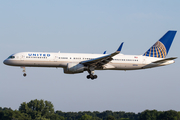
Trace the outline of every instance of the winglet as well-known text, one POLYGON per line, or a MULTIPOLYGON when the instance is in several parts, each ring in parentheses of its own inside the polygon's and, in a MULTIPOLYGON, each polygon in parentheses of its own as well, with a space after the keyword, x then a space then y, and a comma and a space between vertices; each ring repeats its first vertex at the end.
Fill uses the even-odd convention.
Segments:
POLYGON ((120 53, 121 50, 124 42, 123 41, 117 50, 116 53, 120 53))
POLYGON ((103 54, 106 54, 106 52, 105 50, 103 54))

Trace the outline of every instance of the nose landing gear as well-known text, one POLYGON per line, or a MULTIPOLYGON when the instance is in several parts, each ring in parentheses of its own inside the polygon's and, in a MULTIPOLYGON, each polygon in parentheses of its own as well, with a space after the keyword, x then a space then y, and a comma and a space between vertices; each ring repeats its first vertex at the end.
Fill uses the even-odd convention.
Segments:
POLYGON ((25 73, 23 75, 25 78, 27 74, 25 73))
POLYGON ((24 69, 23 70, 22 72, 24 72, 23 76, 26 77, 27 76, 26 72, 25 67, 20 67, 24 69))

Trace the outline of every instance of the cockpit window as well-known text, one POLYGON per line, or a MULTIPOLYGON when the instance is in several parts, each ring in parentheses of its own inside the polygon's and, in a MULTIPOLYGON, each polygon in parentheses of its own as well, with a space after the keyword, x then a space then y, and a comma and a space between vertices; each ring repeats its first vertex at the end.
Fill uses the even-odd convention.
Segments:
POLYGON ((12 59, 16 57, 14 56, 9 56, 8 59, 12 59))

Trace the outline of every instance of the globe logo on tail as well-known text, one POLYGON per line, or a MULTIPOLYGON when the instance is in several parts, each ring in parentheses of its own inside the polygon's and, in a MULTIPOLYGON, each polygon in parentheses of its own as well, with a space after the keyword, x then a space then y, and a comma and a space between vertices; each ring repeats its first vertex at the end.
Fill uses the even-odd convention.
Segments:
POLYGON ((167 54, 166 50, 167 52, 166 48, 162 42, 158 41, 146 52, 145 52, 143 56, 154 57, 161 58, 165 58, 167 54))

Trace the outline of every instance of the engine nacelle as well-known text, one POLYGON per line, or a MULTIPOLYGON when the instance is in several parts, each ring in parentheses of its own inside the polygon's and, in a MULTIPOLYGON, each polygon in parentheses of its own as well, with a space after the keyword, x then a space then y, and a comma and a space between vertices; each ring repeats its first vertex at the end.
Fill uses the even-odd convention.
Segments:
POLYGON ((67 63, 67 68, 64 68, 64 73, 69 74, 73 74, 80 73, 84 72, 85 68, 85 66, 81 64, 77 63, 67 63))

